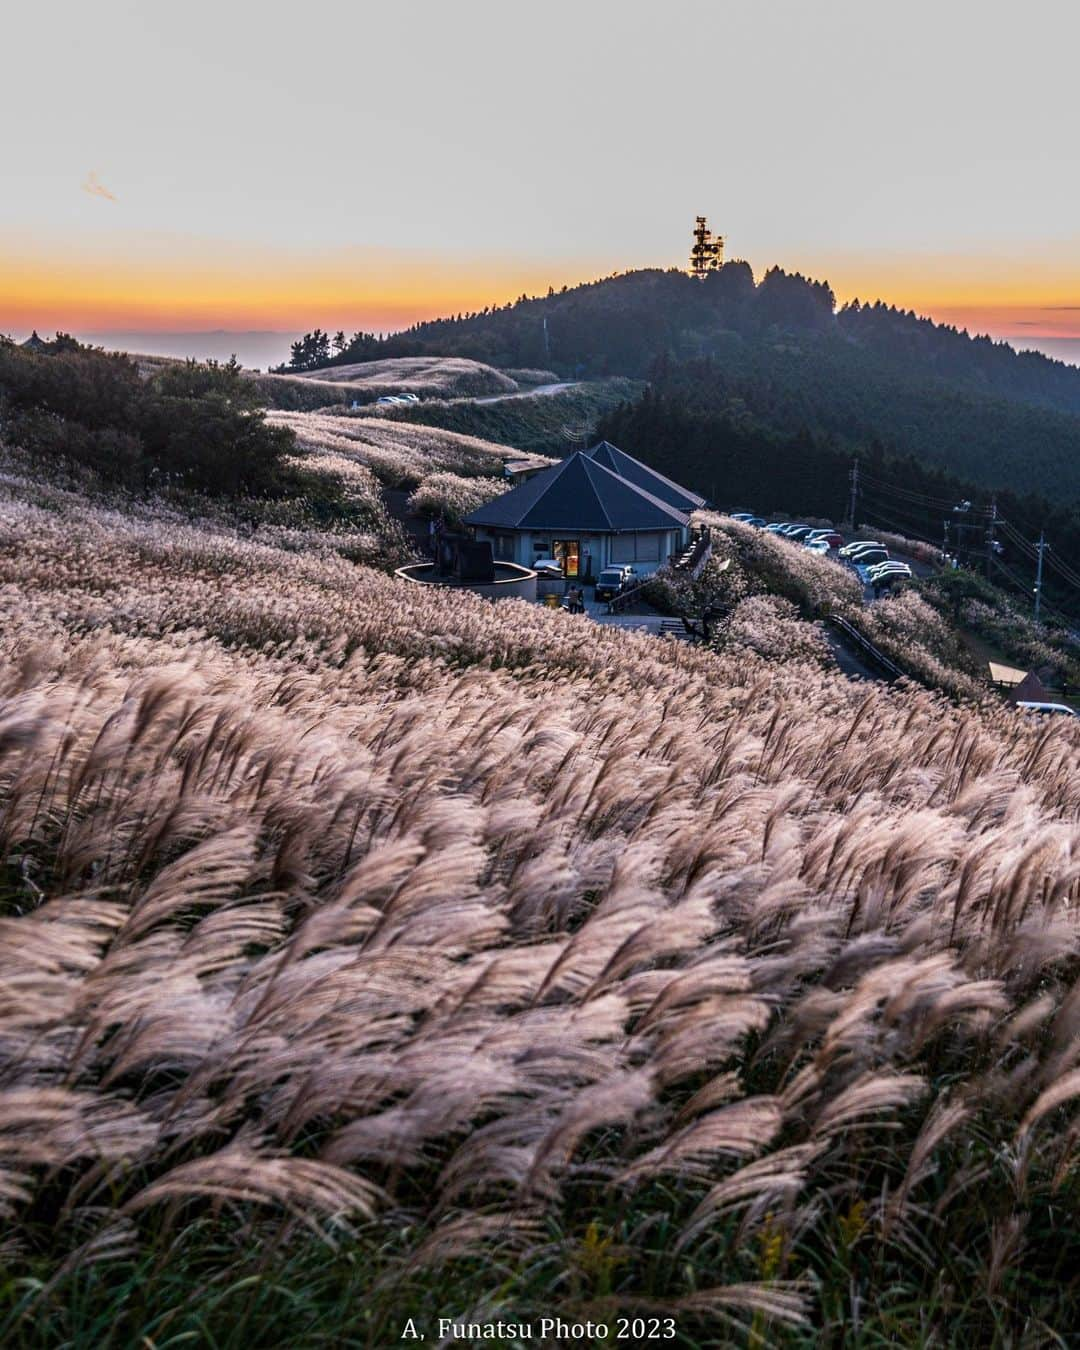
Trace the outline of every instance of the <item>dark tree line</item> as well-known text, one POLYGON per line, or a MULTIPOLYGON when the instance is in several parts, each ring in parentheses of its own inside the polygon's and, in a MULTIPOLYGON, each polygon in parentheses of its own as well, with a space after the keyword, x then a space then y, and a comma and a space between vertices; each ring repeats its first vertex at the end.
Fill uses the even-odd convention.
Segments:
POLYGON ((258 390, 234 362, 174 363, 145 380, 129 357, 86 347, 61 334, 41 352, 32 352, 0 339, 0 434, 7 443, 42 459, 93 473, 100 481, 140 492, 178 487, 216 495, 266 497, 297 489, 297 477, 282 460, 295 446, 291 431, 268 425, 258 405, 258 390))
POLYGON ((903 375, 938 379, 1064 411, 1080 412, 1080 371, 1036 353, 1018 353, 1004 343, 978 337, 889 306, 855 301, 838 311, 829 285, 772 267, 757 284, 747 263, 735 260, 698 282, 679 270, 639 270, 556 292, 417 324, 401 332, 383 336, 359 331, 349 339, 315 330, 294 343, 291 369, 418 355, 466 356, 500 366, 542 366, 566 375, 620 374, 643 378, 661 354, 681 361, 724 351, 732 333, 751 343, 775 343, 778 331, 800 338, 832 337, 877 358, 903 375))
MULTIPOLYGON (((944 539, 944 519, 952 516, 947 504, 966 500, 985 505, 993 494, 999 513, 1030 541, 1043 529, 1061 560, 1080 565, 1080 500, 1020 486, 991 491, 982 475, 962 474, 903 450, 901 442, 870 433, 863 439, 843 436, 806 418, 813 400, 793 401, 784 389, 765 381, 732 382, 718 376, 712 360, 682 364, 660 361, 653 372, 653 381, 639 400, 622 405, 602 419, 596 433, 704 495, 724 509, 841 519, 846 513, 852 463, 857 458, 865 479, 860 515, 899 532, 935 543, 944 539)), ((1070 614, 1080 614, 1080 596, 1049 569, 1045 579, 1047 599, 1070 614)), ((1006 563, 1028 580, 1032 564, 1006 541, 1006 563)))

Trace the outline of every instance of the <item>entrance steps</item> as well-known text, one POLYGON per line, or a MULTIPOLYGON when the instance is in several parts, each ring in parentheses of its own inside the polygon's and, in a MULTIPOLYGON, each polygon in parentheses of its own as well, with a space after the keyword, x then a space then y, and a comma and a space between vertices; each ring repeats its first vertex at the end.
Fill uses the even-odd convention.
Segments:
POLYGON ((693 641, 692 636, 687 629, 685 624, 681 618, 666 617, 661 620, 658 630, 659 636, 671 636, 684 641, 693 641))

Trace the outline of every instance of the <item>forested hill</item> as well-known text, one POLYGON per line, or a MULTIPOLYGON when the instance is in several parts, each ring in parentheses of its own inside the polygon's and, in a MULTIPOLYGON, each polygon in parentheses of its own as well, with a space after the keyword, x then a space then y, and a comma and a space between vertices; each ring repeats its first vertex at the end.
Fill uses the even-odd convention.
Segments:
POLYGON ((886 305, 853 303, 837 310, 830 286, 774 267, 756 284, 748 263, 732 261, 700 283, 679 270, 641 270, 464 315, 429 321, 383 339, 370 334, 339 335, 336 357, 325 333, 296 344, 293 369, 399 356, 446 355, 469 357, 500 367, 538 367, 577 377, 613 374, 648 377, 657 357, 685 360, 731 352, 732 337, 768 351, 831 341, 839 348, 833 364, 847 351, 873 358, 897 378, 940 381, 1057 410, 1080 414, 1080 369, 1035 353, 1022 353, 985 337, 976 337, 886 305))

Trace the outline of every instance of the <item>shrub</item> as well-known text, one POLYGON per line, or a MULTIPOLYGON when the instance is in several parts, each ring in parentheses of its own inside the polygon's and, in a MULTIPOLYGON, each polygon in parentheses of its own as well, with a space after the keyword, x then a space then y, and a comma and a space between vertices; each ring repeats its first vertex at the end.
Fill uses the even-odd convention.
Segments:
POLYGON ((407 500, 410 511, 444 518, 454 524, 460 524, 465 516, 480 506, 505 492, 508 486, 506 480, 490 478, 466 478, 450 473, 442 472, 425 476, 407 500))
POLYGON ((120 354, 110 354, 69 343, 41 355, 0 342, 0 406, 6 438, 48 464, 73 464, 92 471, 102 482, 144 492, 178 486, 220 496, 278 496, 296 487, 283 463, 293 446, 293 436, 286 428, 268 425, 254 405, 252 390, 234 363, 172 363, 144 381, 135 363, 120 354))

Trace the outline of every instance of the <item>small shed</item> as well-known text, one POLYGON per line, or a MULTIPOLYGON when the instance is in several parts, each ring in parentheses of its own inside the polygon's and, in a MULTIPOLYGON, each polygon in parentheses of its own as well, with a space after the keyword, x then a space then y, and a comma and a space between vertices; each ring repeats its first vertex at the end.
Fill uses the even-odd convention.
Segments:
POLYGON ((1042 682, 1036 672, 1028 672, 1021 681, 1013 686, 1008 695, 1009 702, 1051 703, 1055 701, 1054 697, 1042 682))
POLYGON ((1026 670, 1009 666, 989 660, 988 664, 990 680, 993 684, 1002 689, 1012 689, 1019 685, 1027 678, 1028 674, 1026 670))

